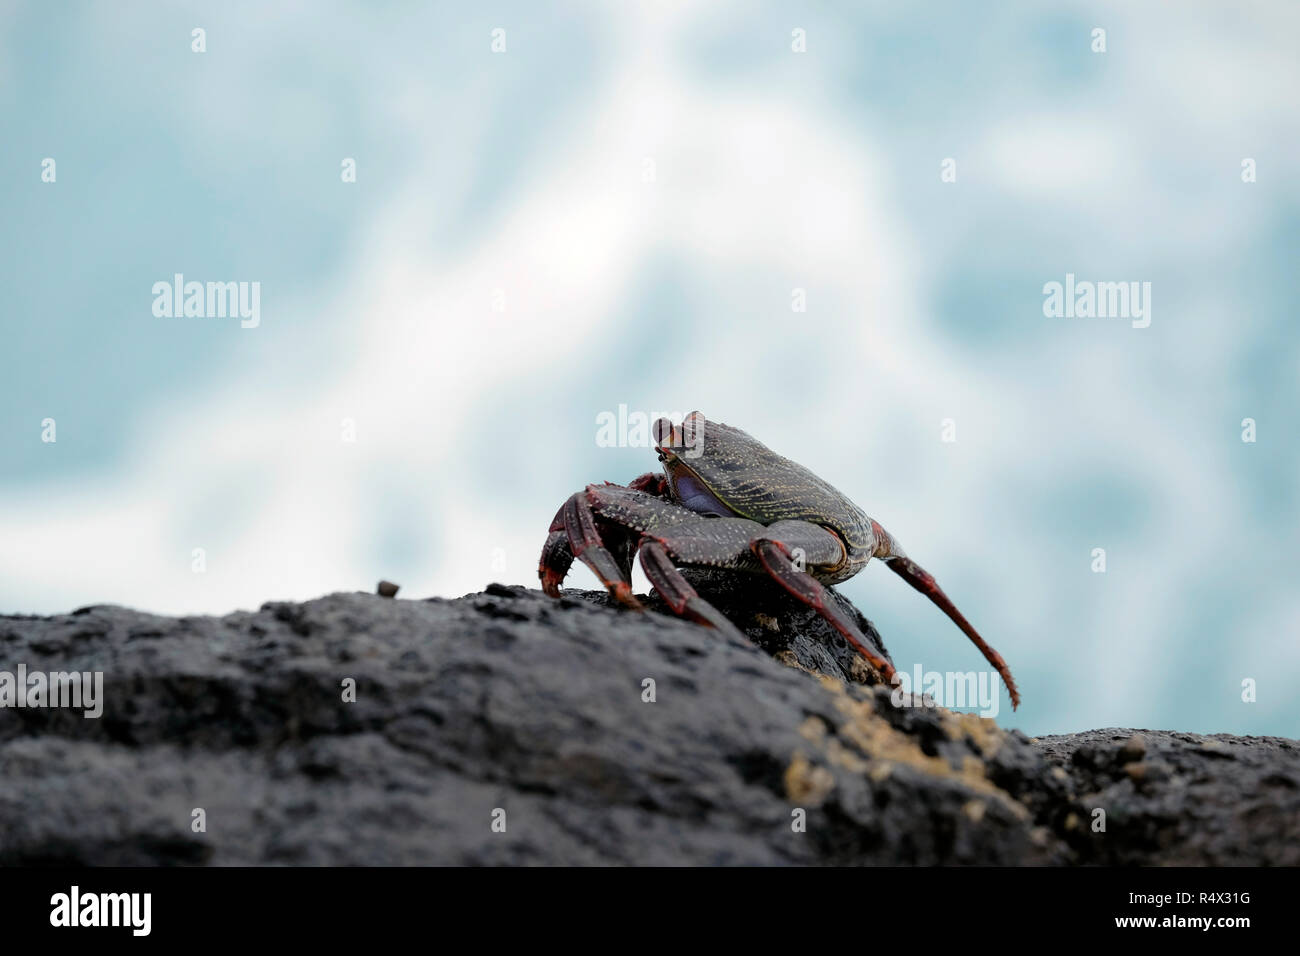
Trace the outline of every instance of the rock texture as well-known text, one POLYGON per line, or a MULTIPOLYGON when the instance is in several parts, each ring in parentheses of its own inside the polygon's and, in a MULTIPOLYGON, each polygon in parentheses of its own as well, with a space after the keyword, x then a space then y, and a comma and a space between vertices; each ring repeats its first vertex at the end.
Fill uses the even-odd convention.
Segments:
POLYGON ((0 617, 0 671, 103 671, 105 702, 100 720, 66 709, 0 709, 0 864, 1033 864, 1300 863, 1300 744, 1290 740, 1108 730, 1034 740, 985 720, 936 708, 899 708, 854 654, 798 606, 766 604, 763 616, 740 593, 717 599, 763 649, 665 615, 630 613, 607 607, 603 595, 574 592, 557 602, 527 589, 496 586, 456 600, 397 600, 354 592, 215 617, 160 617, 113 606, 95 606, 52 618, 0 617), (1092 829, 1098 808, 1105 811, 1105 833, 1092 829), (201 807, 207 830, 191 825, 201 807))

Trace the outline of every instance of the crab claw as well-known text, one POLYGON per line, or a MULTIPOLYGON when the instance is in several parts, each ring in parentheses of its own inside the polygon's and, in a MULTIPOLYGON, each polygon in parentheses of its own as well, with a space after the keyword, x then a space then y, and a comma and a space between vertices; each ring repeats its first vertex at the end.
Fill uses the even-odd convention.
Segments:
POLYGON ((946 595, 931 575, 909 558, 899 555, 882 558, 888 566, 915 589, 924 594, 956 624, 980 650, 985 658, 999 673, 1008 689, 1014 710, 1020 702, 1019 692, 1007 665, 999 653, 987 644, 946 595))

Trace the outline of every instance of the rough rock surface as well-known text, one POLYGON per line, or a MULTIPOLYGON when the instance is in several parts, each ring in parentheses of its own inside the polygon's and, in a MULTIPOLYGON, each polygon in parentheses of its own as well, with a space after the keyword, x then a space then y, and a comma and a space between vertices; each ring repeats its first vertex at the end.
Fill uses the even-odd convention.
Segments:
POLYGON ((664 615, 609 609, 602 595, 573 591, 557 603, 532 590, 497 586, 456 600, 400 600, 352 592, 217 617, 160 617, 113 606, 97 606, 50 618, 0 616, 0 671, 103 671, 105 704, 100 720, 69 709, 0 709, 0 864, 1039 864, 1300 863, 1300 743, 1277 738, 1249 738, 1106 730, 1032 740, 977 717, 935 708, 897 708, 857 657, 800 607, 767 605, 768 615, 749 613, 742 594, 718 601, 764 649, 664 615), (195 808, 205 811, 206 832, 192 830, 195 808), (1104 834, 1091 827, 1098 808, 1107 811, 1104 834), (355 680, 355 701, 344 701, 346 680, 355 680))

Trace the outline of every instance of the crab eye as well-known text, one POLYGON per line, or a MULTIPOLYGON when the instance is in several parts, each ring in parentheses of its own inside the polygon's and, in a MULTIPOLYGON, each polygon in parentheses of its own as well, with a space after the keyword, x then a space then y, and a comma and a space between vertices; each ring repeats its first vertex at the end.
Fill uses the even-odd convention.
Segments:
POLYGON ((681 428, 682 443, 688 447, 696 446, 697 436, 702 436, 704 424, 704 416, 698 411, 694 411, 684 418, 681 428))

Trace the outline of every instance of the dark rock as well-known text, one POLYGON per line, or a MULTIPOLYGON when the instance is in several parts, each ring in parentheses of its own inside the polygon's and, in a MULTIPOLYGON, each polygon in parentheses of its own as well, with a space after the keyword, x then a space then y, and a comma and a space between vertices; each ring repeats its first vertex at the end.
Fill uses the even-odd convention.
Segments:
MULTIPOLYGON (((104 711, 99 720, 70 709, 0 709, 0 864, 753 864, 1300 863, 1300 746, 1292 740, 1145 732, 1142 754, 1124 745, 1136 732, 1111 730, 1033 740, 980 718, 931 707, 897 707, 850 647, 796 602, 720 588, 710 595, 762 649, 667 615, 610 609, 605 595, 570 591, 558 602, 525 588, 496 585, 456 600, 395 600, 357 592, 213 617, 166 618, 106 605, 48 618, 0 617, 0 670, 104 672, 104 711), (195 809, 204 810, 207 832, 192 831, 195 809), (1106 832, 1091 829, 1096 809, 1105 810, 1106 832)), ((834 595, 881 647, 878 633, 839 594, 834 595)))
POLYGON ((1283 738, 1141 731, 1145 744, 1142 762, 1126 762, 1123 743, 1136 731, 1110 729, 1038 738, 1038 749, 1053 764, 1068 771, 1076 794, 1070 811, 1078 825, 1070 828, 1071 844, 1080 862, 1111 864, 1206 865, 1300 865, 1300 794, 1296 787, 1300 766, 1300 742, 1283 738), (1104 810, 1105 831, 1093 829, 1097 809, 1104 810))
POLYGON ((1142 760, 1146 752, 1145 738, 1139 734, 1135 734, 1128 739, 1120 749, 1119 758, 1122 763, 1128 763, 1142 760))

